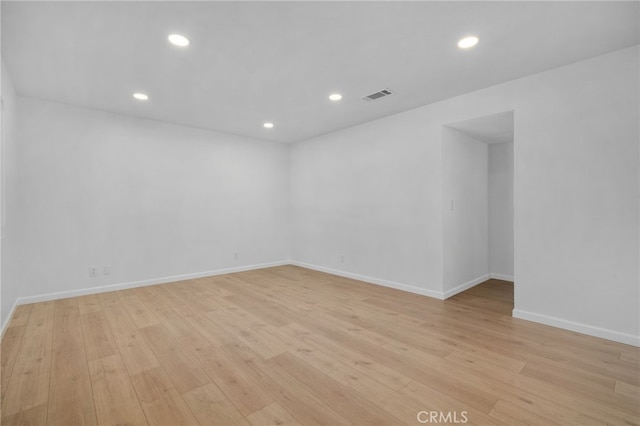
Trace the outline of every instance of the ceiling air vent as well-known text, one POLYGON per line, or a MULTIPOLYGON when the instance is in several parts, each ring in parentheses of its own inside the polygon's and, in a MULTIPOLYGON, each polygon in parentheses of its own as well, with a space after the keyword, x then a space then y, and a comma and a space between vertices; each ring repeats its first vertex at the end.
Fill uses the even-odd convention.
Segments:
POLYGON ((379 99, 383 97, 391 95, 393 93, 388 89, 384 89, 377 92, 368 95, 363 97, 362 99, 366 101, 371 101, 379 99))

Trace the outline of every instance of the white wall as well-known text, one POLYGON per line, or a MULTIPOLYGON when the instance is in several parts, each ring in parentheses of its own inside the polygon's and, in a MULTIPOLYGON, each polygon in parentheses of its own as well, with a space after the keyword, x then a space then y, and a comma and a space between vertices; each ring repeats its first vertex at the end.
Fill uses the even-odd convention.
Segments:
POLYGON ((514 143, 509 143, 489 144, 488 150, 489 184, 489 270, 491 275, 514 281, 514 238, 513 201, 513 155, 514 143))
POLYGON ((639 345, 640 281, 638 263, 638 198, 639 102, 639 61, 638 46, 536 76, 530 85, 530 100, 516 109, 516 131, 514 152, 515 186, 515 242, 516 303, 514 315, 553 324, 560 324, 580 330, 587 324, 590 332, 611 335, 608 331, 616 332, 622 341, 634 335, 634 342, 639 345))
POLYGON ((424 126, 415 112, 408 112, 293 145, 290 149, 290 188, 292 208, 292 258, 300 264, 334 272, 339 271, 380 283, 434 296, 440 294, 431 290, 441 291, 442 267, 441 159, 441 146, 424 142, 424 126), (425 159, 439 159, 432 162, 425 159))
POLYGON ((444 295, 442 241, 442 125, 493 113, 515 110, 514 185, 515 258, 516 284, 515 315, 613 339, 640 344, 639 244, 638 177, 639 54, 637 46, 426 106, 294 145, 291 149, 291 190, 293 218, 293 260, 346 274, 354 274, 427 294, 444 295), (345 263, 339 263, 339 253, 345 253, 345 263))
POLYGON ((442 144, 443 164, 443 257, 444 264, 443 279, 443 291, 448 296, 486 280, 489 274, 488 185, 488 145, 454 128, 444 127, 442 144))
MULTIPOLYGON (((2 107, 0 125, 0 237, 0 259, 2 260, 6 251, 7 244, 11 242, 6 235, 5 219, 6 220, 5 210, 7 203, 15 193, 14 189, 15 177, 15 166, 11 161, 14 157, 17 147, 16 124, 16 93, 11 79, 3 63, 1 65, 1 73, 0 96, 2 100, 2 107)), ((2 290, 5 285, 5 281, 1 279, 4 272, 2 266, 2 262, 0 260, 0 316, 3 322, 9 311, 4 305, 5 298, 2 290)))
POLYGON ((91 287, 119 284, 286 261, 290 257, 287 237, 288 207, 288 186, 287 149, 285 145, 236 137, 187 127, 140 119, 56 103, 18 97, 18 135, 20 143, 14 164, 18 171, 18 192, 8 206, 7 218, 12 244, 4 254, 3 311, 4 316, 17 298, 60 292, 82 291, 91 287), (88 266, 98 266, 99 277, 89 279, 88 266), (111 275, 103 275, 103 265, 112 265, 111 275))

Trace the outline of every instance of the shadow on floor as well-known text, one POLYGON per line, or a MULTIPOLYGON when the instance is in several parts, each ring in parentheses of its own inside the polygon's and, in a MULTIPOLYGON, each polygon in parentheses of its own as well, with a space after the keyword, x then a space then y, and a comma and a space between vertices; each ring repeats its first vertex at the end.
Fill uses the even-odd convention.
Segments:
POLYGON ((446 300, 449 302, 453 302, 458 304, 504 315, 511 316, 514 306, 514 285, 512 282, 494 279, 490 279, 452 297, 446 300))

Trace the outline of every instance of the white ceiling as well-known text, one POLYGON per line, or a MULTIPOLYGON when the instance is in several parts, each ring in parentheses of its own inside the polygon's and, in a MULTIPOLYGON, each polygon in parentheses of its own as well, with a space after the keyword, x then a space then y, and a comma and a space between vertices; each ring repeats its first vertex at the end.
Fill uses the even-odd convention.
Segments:
POLYGON ((210 2, 20 2, 2 1, 2 55, 19 94, 274 141, 294 142, 622 48, 639 44, 639 2, 210 2), (171 46, 165 38, 174 31, 190 37, 191 46, 181 49, 171 46), (479 36, 480 44, 466 52, 455 47, 459 38, 470 33, 479 36), (392 89, 394 95, 367 103, 359 98, 384 88, 392 89), (134 91, 145 91, 151 98, 146 102, 135 101, 131 96, 134 91), (345 96, 339 103, 331 103, 326 97, 335 90, 345 96), (263 121, 274 121, 275 129, 262 128, 263 121))

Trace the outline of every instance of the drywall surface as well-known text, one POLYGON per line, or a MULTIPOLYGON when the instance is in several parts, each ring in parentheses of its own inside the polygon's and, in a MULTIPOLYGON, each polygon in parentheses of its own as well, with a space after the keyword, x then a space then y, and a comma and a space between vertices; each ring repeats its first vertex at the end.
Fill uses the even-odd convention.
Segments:
POLYGON ((280 144, 253 140, 191 128, 22 97, 18 97, 18 128, 19 148, 13 161, 18 171, 15 198, 8 206, 7 216, 12 244, 5 254, 3 292, 3 315, 17 298, 117 284, 285 261, 289 258, 289 242, 286 237, 288 216, 287 147, 280 144), (97 277, 89 277, 89 266, 96 266, 97 277))
POLYGON ((514 144, 510 143, 490 144, 488 148, 489 210, 489 272, 494 276, 513 279, 514 275, 514 240, 513 199, 513 154, 514 144))
MULTIPOLYGON (((15 179, 16 169, 12 161, 15 157, 15 153, 17 148, 16 121, 16 93, 11 78, 2 62, 2 70, 0 90, 2 102, 0 138, 0 231, 0 260, 3 258, 8 246, 13 240, 7 236, 6 218, 5 211, 7 201, 12 199, 15 195, 15 179)), ((0 262, 0 315, 3 324, 5 317, 9 315, 10 309, 5 306, 6 297, 3 290, 6 282, 1 278, 5 271, 0 262)))
POLYGON ((529 100, 516 109, 516 130, 514 151, 515 194, 515 231, 516 315, 534 314, 550 321, 560 319, 635 336, 635 343, 640 345, 640 324, 638 317, 640 298, 638 259, 638 180, 639 118, 638 46, 536 76, 531 79, 529 100))
POLYGON ((640 343, 638 314, 640 310, 638 229, 639 115, 638 50, 636 46, 454 98, 296 144, 291 147, 292 254, 295 261, 348 273, 377 278, 444 295, 443 266, 442 125, 485 115, 513 110, 515 122, 514 164, 514 268, 517 273, 515 315, 625 341, 640 343))
POLYGON ((409 112, 293 145, 290 150, 290 187, 292 210, 292 251, 294 260, 306 265, 321 266, 332 271, 341 271, 404 285, 408 290, 441 290, 442 274, 441 221, 441 148, 439 144, 427 144, 424 140, 424 126, 415 112, 409 112))
POLYGON ((444 266, 443 277, 443 288, 446 295, 452 290, 465 288, 487 279, 489 273, 488 186, 488 145, 456 129, 443 127, 442 149, 443 153, 443 253, 444 266))

